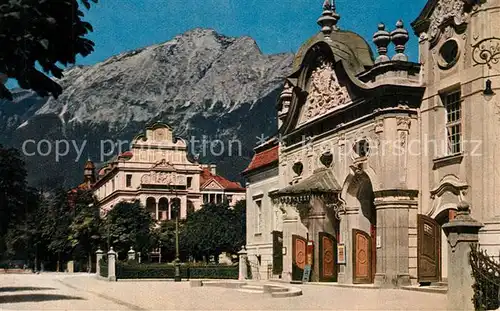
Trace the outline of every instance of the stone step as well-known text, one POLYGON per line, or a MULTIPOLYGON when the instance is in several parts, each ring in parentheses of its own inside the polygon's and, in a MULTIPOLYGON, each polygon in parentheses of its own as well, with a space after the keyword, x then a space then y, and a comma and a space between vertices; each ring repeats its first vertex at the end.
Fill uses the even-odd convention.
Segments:
POLYGON ((241 288, 244 289, 255 290, 264 291, 264 287, 263 286, 255 285, 242 285, 241 288))
POLYGON ((237 290, 237 291, 241 292, 257 294, 263 294, 264 292, 263 290, 249 289, 242 288, 237 290))

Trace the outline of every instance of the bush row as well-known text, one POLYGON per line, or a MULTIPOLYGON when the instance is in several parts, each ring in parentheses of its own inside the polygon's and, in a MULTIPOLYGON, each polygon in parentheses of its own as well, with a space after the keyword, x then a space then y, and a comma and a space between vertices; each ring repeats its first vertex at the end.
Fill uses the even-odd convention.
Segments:
MULTIPOLYGON (((175 266, 171 264, 137 264, 117 263, 117 269, 116 273, 117 279, 165 279, 174 278, 175 274, 175 266)), ((180 265, 180 272, 181 278, 186 279, 238 279, 238 265, 225 266, 219 265, 208 265, 204 266, 196 265, 180 265)))

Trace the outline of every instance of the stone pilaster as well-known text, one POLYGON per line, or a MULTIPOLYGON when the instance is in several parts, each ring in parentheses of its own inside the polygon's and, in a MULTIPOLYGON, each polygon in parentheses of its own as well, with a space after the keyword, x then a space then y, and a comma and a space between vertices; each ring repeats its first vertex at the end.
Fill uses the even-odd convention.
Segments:
POLYGON ((442 226, 447 236, 448 240, 448 310, 474 310, 474 306, 472 301, 473 293, 472 286, 474 282, 472 275, 472 270, 469 261, 470 244, 479 242, 479 231, 484 225, 475 220, 470 215, 470 207, 468 203, 461 201, 457 208, 458 210, 455 218, 442 226))
POLYGON ((409 262, 409 239, 410 211, 418 207, 417 196, 418 192, 415 190, 401 190, 384 190, 375 192, 375 203, 377 215, 376 245, 377 249, 376 254, 376 272, 374 282, 376 286, 392 288, 410 285, 409 262))
POLYGON ((345 247, 346 264, 341 265, 339 266, 338 283, 343 284, 353 284, 353 265, 354 267, 352 252, 353 243, 352 236, 352 229, 358 228, 359 222, 358 218, 359 216, 359 207, 346 207, 344 212, 340 215, 340 239, 339 243, 343 243, 345 247))

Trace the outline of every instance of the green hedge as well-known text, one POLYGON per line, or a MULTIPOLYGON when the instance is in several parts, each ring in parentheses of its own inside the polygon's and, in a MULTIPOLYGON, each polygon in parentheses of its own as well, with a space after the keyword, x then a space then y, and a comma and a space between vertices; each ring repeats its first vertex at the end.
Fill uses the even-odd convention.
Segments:
MULTIPOLYGON (((138 264, 120 263, 117 263, 117 279, 173 279, 175 275, 175 266, 172 264, 138 264)), ((181 279, 238 279, 238 265, 227 266, 217 265, 208 265, 204 266, 196 265, 181 265, 180 268, 181 279)))

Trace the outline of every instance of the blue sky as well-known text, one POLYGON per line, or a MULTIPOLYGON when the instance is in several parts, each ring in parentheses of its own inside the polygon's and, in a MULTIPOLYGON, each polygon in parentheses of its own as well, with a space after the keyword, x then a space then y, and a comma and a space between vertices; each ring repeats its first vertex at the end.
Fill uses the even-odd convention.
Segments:
MULTIPOLYGON (((323 0, 249 0, 245 1, 225 0, 99 0, 99 4, 95 5, 88 11, 85 19, 93 25, 95 31, 88 37, 96 43, 95 52, 85 58, 79 58, 77 64, 94 64, 118 53, 170 40, 174 36, 196 27, 212 28, 222 34, 230 36, 249 36, 255 39, 264 53, 295 52, 305 40, 320 30, 316 22, 322 11, 323 0)), ((417 37, 413 35, 410 24, 418 15, 425 4, 427 0, 375 0, 337 0, 337 10, 341 17, 339 24, 341 28, 357 32, 370 42, 379 22, 384 22, 390 32, 399 18, 403 19, 411 37, 408 47, 408 55, 412 61, 417 61, 417 37)))

